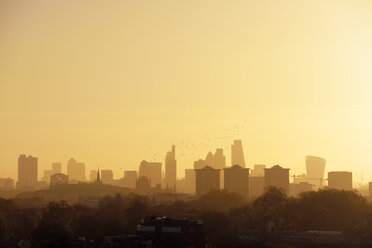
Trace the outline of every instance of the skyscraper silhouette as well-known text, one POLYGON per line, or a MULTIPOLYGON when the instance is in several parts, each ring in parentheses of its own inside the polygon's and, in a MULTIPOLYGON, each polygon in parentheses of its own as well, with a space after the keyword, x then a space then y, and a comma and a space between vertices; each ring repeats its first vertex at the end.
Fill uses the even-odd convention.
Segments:
POLYGON ((224 189, 231 192, 235 192, 240 194, 246 198, 248 199, 249 197, 249 169, 247 168, 243 168, 239 165, 235 165, 229 168, 224 168, 224 189))
POLYGON ((234 144, 231 147, 231 165, 238 165, 244 168, 246 167, 244 158, 244 154, 241 140, 234 140, 234 144))
POLYGON ((272 186, 275 187, 284 189, 287 195, 289 195, 289 171, 290 169, 283 168, 278 165, 276 165, 271 168, 266 168, 265 171, 265 187, 267 188, 272 186))
POLYGON ((37 157, 27 156, 23 154, 19 156, 18 161, 18 177, 17 188, 22 189, 31 189, 37 187, 38 181, 38 159, 37 157))
POLYGON ((67 166, 67 173, 69 177, 69 180, 81 181, 85 181, 86 180, 85 173, 85 164, 81 162, 78 162, 74 159, 72 158, 68 161, 67 166))
POLYGON ((165 160, 165 187, 175 189, 176 185, 177 177, 177 162, 175 158, 175 145, 172 145, 172 151, 168 152, 167 152, 165 160))
POLYGON ((139 177, 146 177, 151 183, 151 187, 156 187, 157 185, 161 185, 162 179, 162 168, 161 170, 162 165, 161 163, 155 162, 148 162, 144 160, 142 160, 139 169, 139 177))
POLYGON ((342 190, 351 190, 353 189, 352 182, 352 172, 340 171, 336 171, 332 172, 328 172, 328 187, 330 188, 342 190))
POLYGON ((212 190, 219 190, 220 188, 220 170, 218 169, 214 169, 209 166, 207 166, 202 169, 197 169, 195 170, 196 176, 196 195, 199 196, 206 194, 212 190))
POLYGON ((306 180, 317 188, 323 186, 324 176, 326 161, 324 158, 313 156, 306 156, 306 164, 307 178, 306 180))

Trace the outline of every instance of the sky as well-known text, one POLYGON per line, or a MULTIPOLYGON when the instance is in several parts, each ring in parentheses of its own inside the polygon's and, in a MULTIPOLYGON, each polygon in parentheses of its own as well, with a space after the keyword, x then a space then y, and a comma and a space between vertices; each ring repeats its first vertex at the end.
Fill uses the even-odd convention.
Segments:
POLYGON ((372 178, 372 159, 370 155, 372 136, 372 2, 359 0, 322 0, 306 1, 298 0, 222 1, 218 0, 108 1, 89 0, 61 1, 19 1, 5 0, 0 2, 0 177, 17 177, 17 159, 20 154, 30 154, 39 157, 39 176, 55 162, 62 162, 64 172, 68 161, 71 157, 86 163, 87 175, 92 168, 113 169, 116 178, 122 177, 124 170, 136 170, 142 160, 164 162, 166 152, 175 144, 178 163, 178 177, 183 177, 185 168, 192 168, 193 162, 218 148, 223 148, 230 166, 230 147, 234 139, 242 139, 247 166, 252 168, 255 163, 278 164, 291 169, 291 175, 299 175, 305 172, 305 155, 323 156, 327 161, 326 171, 345 170, 354 172, 354 180, 367 182, 372 178))

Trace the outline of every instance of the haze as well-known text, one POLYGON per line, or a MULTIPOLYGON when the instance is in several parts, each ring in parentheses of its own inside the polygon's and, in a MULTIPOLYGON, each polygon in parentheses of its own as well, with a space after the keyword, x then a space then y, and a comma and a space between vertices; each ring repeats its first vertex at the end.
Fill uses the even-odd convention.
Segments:
POLYGON ((234 139, 242 139, 247 167, 259 162, 270 166, 278 164, 291 168, 291 173, 298 174, 305 172, 305 156, 311 154, 327 158, 327 170, 337 169, 356 172, 356 180, 368 181, 372 175, 370 149, 372 138, 372 63, 372 1, 366 1, 173 1, 37 1, 0 1, 0 177, 16 177, 18 155, 24 153, 39 157, 39 174, 55 161, 63 162, 65 172, 67 160, 72 157, 86 163, 87 171, 98 167, 114 169, 115 177, 121 177, 124 169, 137 169, 142 159, 162 162, 172 143, 177 146, 178 174, 183 177, 184 168, 191 168, 194 161, 205 156, 210 149, 223 148, 230 162, 230 147, 234 139))

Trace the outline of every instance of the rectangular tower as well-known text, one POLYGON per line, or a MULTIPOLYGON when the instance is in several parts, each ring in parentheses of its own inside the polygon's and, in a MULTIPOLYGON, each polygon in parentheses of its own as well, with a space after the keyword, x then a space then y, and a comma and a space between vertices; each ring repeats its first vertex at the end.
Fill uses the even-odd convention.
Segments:
POLYGON ((271 187, 275 187, 279 188, 284 189, 287 195, 289 195, 289 169, 287 169, 283 168, 278 165, 276 165, 271 168, 266 168, 265 171, 265 186, 266 188, 271 187))
POLYGON ((242 168, 242 167, 238 165, 234 165, 233 167, 227 168, 224 169, 224 189, 231 192, 235 192, 240 194, 246 198, 248 199, 249 197, 249 169, 247 168, 242 168))
POLYGON ((244 158, 244 154, 242 146, 242 141, 240 140, 234 140, 234 144, 231 147, 231 166, 238 165, 244 168, 246 167, 244 158))
POLYGON ((207 166, 202 169, 197 169, 195 170, 196 176, 196 195, 199 196, 209 193, 212 190, 219 190, 220 188, 220 170, 218 169, 214 169, 209 166, 207 166))
POLYGON ((31 189, 37 187, 38 181, 38 159, 37 157, 27 156, 23 154, 19 156, 18 161, 18 179, 17 188, 24 189, 31 189))

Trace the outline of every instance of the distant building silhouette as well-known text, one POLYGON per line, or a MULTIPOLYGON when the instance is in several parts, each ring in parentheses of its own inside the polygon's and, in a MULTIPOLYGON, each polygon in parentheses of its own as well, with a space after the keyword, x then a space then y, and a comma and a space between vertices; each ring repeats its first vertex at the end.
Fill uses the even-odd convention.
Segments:
POLYGON ((165 185, 163 185, 167 188, 171 188, 174 189, 176 188, 177 174, 177 162, 175 158, 175 147, 176 146, 172 145, 172 151, 168 152, 167 152, 165 160, 165 185))
POLYGON ((18 177, 17 188, 20 189, 32 189, 38 187, 38 159, 37 157, 27 156, 23 154, 19 156, 18 161, 18 177))
POLYGON ((231 147, 231 165, 239 165, 244 168, 246 167, 244 156, 244 154, 241 140, 234 140, 234 142, 232 146, 231 147))
POLYGON ((199 159, 199 160, 194 162, 194 169, 201 169, 205 167, 205 166, 209 166, 215 169, 222 169, 226 167, 226 158, 223 153, 223 149, 221 148, 217 148, 215 153, 214 154, 210 151, 207 155, 205 159, 206 160, 199 159))
POLYGON ((351 190, 353 189, 352 184, 352 172, 340 171, 336 171, 332 172, 328 172, 328 187, 333 189, 346 190, 351 190))
POLYGON ((313 156, 306 156, 306 164, 307 178, 307 182, 311 183, 312 184, 317 188, 319 188, 323 186, 324 176, 326 161, 324 158, 313 156))
POLYGON ((50 181, 51 175, 53 175, 53 174, 52 170, 44 170, 44 174, 41 180, 42 181, 47 182, 49 185, 50 181))
POLYGON ((186 169, 185 172, 185 189, 186 193, 193 194, 195 194, 195 190, 196 180, 195 170, 193 169, 186 169))
POLYGON ((369 199, 371 202, 372 198, 372 182, 369 182, 369 199))
POLYGON ((249 169, 247 168, 243 168, 239 165, 235 165, 229 168, 224 168, 224 189, 231 192, 235 192, 240 194, 246 198, 248 199, 249 197, 249 169))
POLYGON ((205 167, 207 165, 205 160, 201 159, 200 159, 194 162, 194 169, 201 169, 205 167))
POLYGON ((0 190, 13 190, 15 188, 14 181, 13 179, 9 178, 0 178, 0 190))
POLYGON ((261 195, 264 193, 265 185, 265 177, 263 176, 250 176, 249 181, 249 194, 251 198, 260 196, 261 195))
POLYGON ((56 174, 51 175, 50 181, 50 185, 52 186, 62 184, 67 184, 69 183, 69 179, 68 175, 60 173, 56 173, 56 174))
POLYGON ((136 183, 136 192, 141 195, 145 195, 149 193, 151 190, 151 182, 149 178, 145 176, 139 176, 139 177, 136 183))
POLYGON ((213 164, 212 162, 211 166, 216 169, 221 169, 221 170, 225 168, 226 166, 226 158, 223 153, 223 149, 221 148, 217 148, 215 153, 213 157, 213 164))
POLYGON ((212 190, 214 189, 219 191, 220 187, 220 170, 218 169, 214 169, 209 166, 207 166, 202 169, 197 169, 195 170, 196 176, 196 195, 199 196, 206 194, 212 190))
POLYGON ((52 163, 52 174, 62 173, 62 163, 57 162, 53 162, 55 163, 52 163))
POLYGON ((272 186, 275 187, 284 189, 287 195, 289 195, 289 169, 282 168, 281 166, 277 165, 276 165, 271 168, 266 168, 265 171, 265 187, 267 188, 272 186))
POLYGON ((101 170, 101 179, 102 183, 108 184, 112 184, 114 179, 113 178, 113 174, 112 170, 101 170))
POLYGON ((89 181, 94 182, 96 181, 97 177, 97 170, 91 170, 89 176, 89 181))
POLYGON ((139 177, 146 177, 150 180, 151 184, 151 187, 156 187, 157 185, 161 185, 162 179, 162 164, 157 162, 148 162, 144 160, 143 160, 140 165, 139 170, 139 177))
POLYGON ((81 162, 78 162, 74 159, 72 158, 68 161, 67 166, 67 173, 69 177, 69 180, 74 180, 78 181, 83 182, 86 180, 85 173, 85 164, 81 162))
POLYGON ((290 186, 290 196, 296 197, 300 194, 304 192, 312 191, 313 189, 311 184, 307 182, 301 182, 299 183, 291 183, 290 186))
POLYGON ((124 171, 124 181, 123 186, 129 188, 134 189, 136 188, 137 176, 137 171, 124 171))
POLYGON ((254 168, 251 172, 251 176, 258 177, 264 177, 265 173, 264 170, 265 172, 266 165, 264 164, 256 164, 255 163, 254 168))

